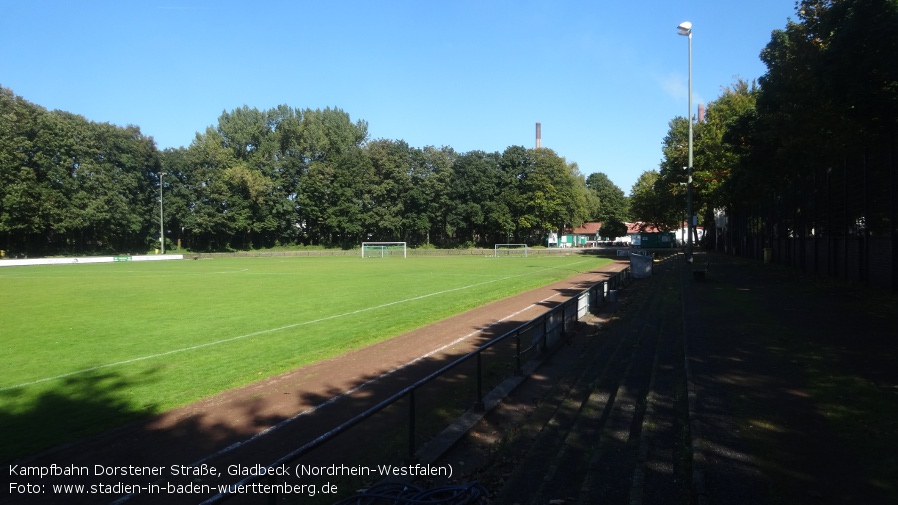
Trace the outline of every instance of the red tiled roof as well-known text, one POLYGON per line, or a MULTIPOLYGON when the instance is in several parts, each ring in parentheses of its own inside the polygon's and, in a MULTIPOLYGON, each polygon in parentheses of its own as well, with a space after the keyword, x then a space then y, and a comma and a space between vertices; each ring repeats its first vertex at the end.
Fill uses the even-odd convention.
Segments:
MULTIPOLYGON (((662 233, 660 230, 653 226, 647 225, 641 222, 635 222, 631 223, 624 223, 627 227, 627 234, 644 233, 662 233), (645 229, 639 229, 644 225, 645 225, 645 229)), ((684 229, 687 225, 686 221, 682 222, 682 226, 684 229)), ((702 229, 701 225, 695 228, 702 229)))
POLYGON ((635 222, 631 223, 624 223, 627 227, 627 234, 644 233, 660 233, 662 231, 653 226, 647 225, 641 222, 635 222), (642 229, 643 225, 646 228, 642 229))
POLYGON ((576 234, 585 235, 595 235, 601 228, 601 222, 588 222, 581 225, 581 226, 573 229, 572 233, 576 234))

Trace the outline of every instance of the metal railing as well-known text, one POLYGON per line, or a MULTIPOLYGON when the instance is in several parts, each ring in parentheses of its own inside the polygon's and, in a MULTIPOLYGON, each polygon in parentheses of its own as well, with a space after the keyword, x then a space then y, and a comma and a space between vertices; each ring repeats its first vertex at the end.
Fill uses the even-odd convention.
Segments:
MULTIPOLYGON (((595 311, 609 300, 610 293, 628 284, 632 278, 630 268, 627 267, 601 282, 594 284, 541 315, 495 338, 398 392, 358 415, 283 456, 265 468, 274 469, 288 465, 318 448, 385 409, 408 397, 408 442, 407 453, 410 460, 416 459, 416 422, 417 416, 415 396, 417 390, 472 359, 476 361, 475 398, 475 408, 484 408, 484 390, 482 354, 506 340, 513 339, 514 351, 514 373, 522 376, 525 357, 550 351, 566 340, 570 327, 591 311, 595 311)), ((269 486, 277 483, 275 472, 261 472, 257 475, 251 475, 229 486, 233 488, 247 487, 260 480, 267 479, 269 486)), ((222 492, 203 501, 203 505, 221 503, 233 497, 234 493, 222 492)), ((268 494, 268 503, 276 504, 277 494, 268 494)))

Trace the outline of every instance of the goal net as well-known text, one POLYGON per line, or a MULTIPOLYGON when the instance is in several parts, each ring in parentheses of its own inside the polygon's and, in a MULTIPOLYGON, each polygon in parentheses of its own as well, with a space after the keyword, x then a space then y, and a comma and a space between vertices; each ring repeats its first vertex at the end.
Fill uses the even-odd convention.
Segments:
POLYGON ((494 257, 504 257, 508 256, 527 257, 528 255, 528 246, 525 244, 495 244, 494 257))
POLYGON ((407 258, 406 242, 363 242, 361 248, 361 254, 363 258, 373 258, 398 257, 407 258))

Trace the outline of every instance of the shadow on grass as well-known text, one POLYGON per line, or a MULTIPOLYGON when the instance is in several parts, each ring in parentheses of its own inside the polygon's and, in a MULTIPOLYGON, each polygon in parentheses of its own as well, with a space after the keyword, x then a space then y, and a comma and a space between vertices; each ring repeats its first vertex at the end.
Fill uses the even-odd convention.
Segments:
MULTIPOLYGON (((198 486, 232 483, 247 475, 239 470, 264 466, 316 438, 488 340, 524 322, 502 321, 464 342, 431 357, 404 364, 403 349, 392 341, 341 357, 338 368, 333 359, 213 397, 184 408, 153 417, 154 405, 131 409, 124 395, 135 384, 112 373, 86 375, 70 380, 66 391, 47 390, 33 402, 2 418, 4 429, 40 438, 47 432, 66 432, 72 439, 105 430, 105 418, 133 420, 132 424, 28 458, 24 464, 40 466, 58 465, 119 467, 134 466, 161 469, 156 477, 125 475, 49 479, 41 482, 86 484, 109 483, 198 486), (174 475, 173 467, 182 465, 197 469, 215 467, 209 474, 174 475)), ((404 465, 411 454, 477 401, 475 359, 470 361, 416 392, 415 433, 409 436, 409 402, 406 398, 297 462, 317 468, 333 465, 404 465)), ((484 354, 483 394, 515 372, 511 363, 515 350, 510 341, 484 354)), ((354 493, 355 487, 376 482, 382 475, 365 475, 343 480, 344 476, 318 475, 303 481, 295 477, 297 466, 290 466, 289 484, 339 484, 341 493, 354 493)), ((176 492, 165 494, 166 503, 194 503, 215 492, 211 487, 200 493, 176 492)), ((160 495, 144 493, 128 497, 127 503, 158 503, 160 495)), ((466 319, 449 339, 467 334, 482 322, 466 319)), ((58 502, 59 496, 48 495, 20 501, 29 504, 58 502)), ((413 348, 415 338, 445 342, 445 333, 434 339, 424 331, 405 341, 413 348)), ((95 503, 95 497, 66 495, 66 503, 95 503)), ((110 502, 124 493, 110 494, 110 502)), ((140 379, 152 382, 153 373, 140 379)), ((27 444, 16 450, 29 452, 27 444)))
MULTIPOLYGON (((134 409, 127 397, 131 388, 155 380, 155 370, 134 381, 109 371, 79 375, 48 384, 31 401, 15 390, 2 392, 4 403, 16 407, 0 414, 0 429, 15 436, 3 438, 4 460, 18 467, 88 467, 88 475, 57 475, 39 479, 18 477, 20 482, 47 485, 142 485, 209 486, 237 482, 257 465, 265 466, 314 439, 492 338, 494 333, 505 331, 522 322, 505 321, 451 349, 396 369, 406 358, 394 355, 398 349, 376 345, 340 358, 347 363, 341 370, 330 360, 212 397, 189 406, 157 415, 155 404, 134 409), (157 475, 96 475, 95 464, 107 468, 137 467, 160 468, 157 475), (174 475, 173 466, 215 467, 211 475, 174 475)), ((409 455, 476 402, 474 359, 417 392, 416 429, 410 446, 408 400, 403 400, 297 462, 319 468, 325 465, 377 465, 406 463, 409 455)), ((509 362, 514 349, 506 346, 484 353, 484 393, 513 372, 509 362)), ((338 484, 343 493, 353 494, 355 486, 380 480, 369 475, 348 479, 330 476, 288 480, 292 484, 338 484)), ((194 503, 215 493, 215 488, 189 493, 178 487, 165 495, 165 503, 194 503)), ((159 503, 159 495, 144 492, 129 496, 122 486, 105 503, 126 495, 128 503, 159 503)), ((8 503, 56 503, 61 495, 47 493, 39 495, 11 495, 8 503)), ((96 503, 96 496, 65 494, 65 503, 96 503)), ((477 324, 466 320, 463 335, 477 324)), ((422 333, 417 338, 434 338, 422 333)))
POLYGON ((156 371, 151 371, 136 379, 129 379, 110 371, 94 371, 54 381, 53 385, 31 386, 40 390, 36 395, 27 389, 13 389, 0 392, 0 400, 6 407, 0 411, 0 433, 8 434, 0 439, 0 461, 6 462, 25 455, 46 449, 60 443, 91 436, 120 425, 146 418, 157 411, 155 404, 135 408, 127 397, 131 388, 137 385, 153 381, 156 371))
POLYGON ((689 316, 694 322, 691 359, 703 422, 708 473, 710 501, 725 499, 732 503, 890 503, 898 499, 898 423, 898 404, 894 387, 898 382, 894 361, 898 345, 893 336, 898 321, 898 311, 885 318, 880 308, 883 302, 870 292, 870 303, 856 303, 844 294, 855 289, 844 285, 836 291, 825 286, 831 283, 779 267, 734 259, 716 261, 715 270, 705 283, 686 283, 693 301, 689 316), (734 495, 746 501, 730 501, 734 495))

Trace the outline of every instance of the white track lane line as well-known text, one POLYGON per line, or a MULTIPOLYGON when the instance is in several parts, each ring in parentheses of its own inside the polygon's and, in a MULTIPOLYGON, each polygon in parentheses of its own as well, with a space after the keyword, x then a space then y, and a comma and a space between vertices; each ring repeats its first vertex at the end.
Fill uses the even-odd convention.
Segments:
MULTIPOLYGON (((304 410, 241 441, 236 442, 230 445, 191 463, 187 466, 195 467, 218 457, 222 456, 273 432, 289 424, 299 418, 313 413, 326 406, 334 403, 340 399, 355 393, 366 387, 403 369, 455 345, 492 327, 544 303, 560 294, 556 293, 485 326, 428 352, 410 361, 371 379, 308 409, 304 410)), ((135 496, 135 493, 121 496, 109 505, 119 505, 126 502, 135 496)))
POLYGON ((370 311, 424 299, 431 297, 472 288, 530 274, 526 273, 482 282, 461 287, 441 291, 348 312, 325 317, 309 321, 295 323, 275 328, 267 329, 216 341, 176 349, 164 352, 96 366, 9 386, 0 387, 0 392, 24 387, 117 366, 129 364, 203 348, 222 344, 266 334, 351 316, 370 311))
MULTIPOLYGON (((351 395, 378 381, 388 377, 422 360, 434 355, 460 343, 498 324, 508 320, 549 300, 560 294, 556 293, 485 326, 428 352, 395 368, 330 398, 319 404, 300 412, 245 439, 234 443, 230 445, 191 463, 187 466, 196 467, 216 458, 222 456, 286 426, 301 417, 314 413, 320 409, 351 395)), ((125 495, 114 501, 109 505, 118 505, 131 499, 135 494, 125 495)))
POLYGON ((410 361, 369 380, 357 386, 332 397, 325 401, 267 428, 244 440, 233 444, 192 463, 191 466, 197 466, 209 460, 225 454, 285 426, 298 418, 312 413, 343 398, 353 394, 370 385, 418 362, 445 350, 481 333, 494 326, 542 304, 558 296, 559 292, 554 294, 485 326, 428 352, 410 361))

